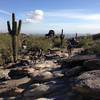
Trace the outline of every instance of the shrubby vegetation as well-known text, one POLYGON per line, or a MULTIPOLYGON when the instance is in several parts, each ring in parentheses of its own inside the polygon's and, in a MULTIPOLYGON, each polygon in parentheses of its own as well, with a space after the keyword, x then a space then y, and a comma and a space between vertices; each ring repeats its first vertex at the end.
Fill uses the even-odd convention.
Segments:
POLYGON ((83 53, 88 54, 95 54, 100 53, 100 34, 95 34, 97 35, 89 35, 82 37, 79 38, 79 47, 84 47, 85 48, 85 52, 83 53))
MULTIPOLYGON (((10 34, 4 33, 0 33, 0 65, 8 64, 8 63, 12 62, 13 58, 12 60, 12 41, 10 36, 8 35, 10 34)), ((22 39, 21 36, 17 37, 21 40, 22 39)), ((18 45, 18 51, 20 49, 20 45, 18 45)), ((19 40, 17 44, 21 44, 19 42, 19 40)))
POLYGON ((63 48, 66 46, 66 39, 63 39, 62 47, 61 44, 61 40, 62 39, 58 38, 54 40, 54 46, 60 48, 60 47, 63 48))
MULTIPOLYGON (((29 34, 31 35, 26 35, 25 42, 26 40, 26 44, 24 45, 26 45, 28 50, 32 50, 32 51, 36 49, 43 49, 44 52, 47 52, 49 48, 50 50, 53 46, 56 47, 60 48, 61 43, 60 38, 55 38, 51 39, 53 38, 46 39, 45 36, 35 35, 29 34)), ((0 65, 3 65, 8 63, 12 61, 12 41, 10 36, 6 33, 5 34, 1 33, 3 34, 0 34, 0 65)), ((24 41, 24 39, 21 34, 18 38, 19 38, 17 44, 19 46, 18 49, 21 50, 21 45, 22 47, 21 43, 23 39, 24 41)), ((64 47, 65 45, 65 41, 64 39, 63 46, 64 47)))
POLYGON ((27 47, 32 50, 35 50, 36 48, 39 49, 44 49, 42 50, 46 51, 52 47, 52 40, 50 39, 45 39, 45 37, 43 36, 37 36, 39 35, 35 36, 37 35, 32 35, 32 34, 28 36, 27 39, 27 47))
POLYGON ((7 34, 0 34, 0 65, 4 65, 3 64, 11 62, 12 58, 12 52, 11 43, 11 39, 9 35, 7 34))
MULTIPOLYGON (((56 47, 60 48, 61 46, 60 47, 61 43, 60 38, 54 38, 54 40, 50 39, 46 39, 45 36, 35 35, 26 35, 25 41, 26 39, 26 45, 28 49, 28 50, 32 50, 32 51, 36 49, 43 49, 44 52, 47 52, 47 50, 52 48, 54 44, 54 47, 56 47)), ((100 34, 98 35, 89 35, 81 37, 78 38, 79 44, 78 48, 79 47, 83 47, 85 48, 85 52, 83 53, 88 54, 93 54, 100 53, 100 34)), ((7 34, 2 33, 1 35, 0 33, 0 65, 8 64, 8 63, 12 61, 12 48, 11 43, 12 45, 11 37, 6 33, 7 34)), ((18 48, 20 51, 21 49, 21 41, 24 39, 21 34, 18 38, 19 38, 19 39, 18 43, 20 44, 18 48)), ((64 40, 63 45, 62 47, 64 48, 66 44, 65 39, 64 40)))
MULTIPOLYGON (((60 38, 51 38, 47 39, 43 36, 32 35, 32 34, 28 36, 27 39, 27 45, 29 49, 33 49, 33 50, 37 48, 38 49, 43 49, 45 52, 49 49, 53 47, 53 43, 55 48, 56 47, 60 48, 61 43, 60 38)), ((64 40, 62 48, 63 47, 65 46, 65 40, 64 40)))

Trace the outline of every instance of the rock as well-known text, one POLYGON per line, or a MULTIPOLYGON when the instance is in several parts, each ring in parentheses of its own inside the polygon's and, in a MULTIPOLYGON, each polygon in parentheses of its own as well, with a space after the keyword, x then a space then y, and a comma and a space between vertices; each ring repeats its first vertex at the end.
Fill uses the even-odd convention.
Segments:
POLYGON ((42 82, 50 81, 55 79, 60 78, 64 76, 65 75, 60 72, 62 71, 57 71, 50 73, 52 72, 46 72, 42 71, 44 72, 35 72, 30 76, 33 81, 42 82))
POLYGON ((12 69, 10 70, 9 75, 11 78, 19 77, 30 76, 30 74, 34 73, 34 69, 33 68, 21 67, 23 68, 18 68, 12 69))
POLYGON ((89 71, 82 74, 74 79, 75 81, 76 82, 72 85, 75 87, 72 89, 80 93, 91 97, 98 98, 100 99, 100 70, 92 70, 94 71, 89 71))
POLYGON ((16 100, 16 97, 8 97, 6 98, 0 98, 0 100, 16 100))
POLYGON ((66 67, 67 68, 71 68, 77 66, 83 66, 83 63, 88 60, 100 58, 100 56, 94 55, 78 55, 76 56, 75 56, 69 59, 68 58, 64 59, 61 59, 57 61, 61 66, 62 68, 66 67))
POLYGON ((55 100, 53 99, 44 98, 41 98, 37 99, 34 100, 55 100))
POLYGON ((10 72, 7 70, 1 70, 0 73, 0 80, 3 81, 11 79, 8 74, 10 72))
POLYGON ((35 98, 39 97, 38 98, 42 96, 45 96, 43 95, 48 93, 47 92, 50 87, 46 85, 41 85, 41 86, 34 88, 36 89, 31 89, 25 92, 24 95, 26 97, 30 97, 30 96, 35 98))
MULTIPOLYGON (((92 97, 93 98, 93 100, 97 99, 96 100, 99 100, 100 99, 100 89, 90 89, 90 88, 82 88, 80 87, 79 89, 78 87, 75 87, 72 89, 83 96, 88 96, 86 98, 89 98, 92 97)), ((88 100, 88 99, 87 99, 88 100)), ((90 99, 89 100, 90 100, 90 99)))
MULTIPOLYGON (((3 81, 5 82, 0 82, 0 97, 5 97, 3 98, 7 97, 6 98, 14 96, 20 96, 21 94, 24 90, 21 86, 21 88, 18 88, 19 86, 26 83, 30 81, 30 79, 28 78, 24 78, 20 79, 14 80, 3 81)), ((24 87, 25 89, 25 86, 24 87)), ((8 98, 8 100, 9 100, 9 99, 8 98)))
POLYGON ((23 59, 29 60, 31 58, 28 56, 24 56, 23 59))
POLYGON ((33 99, 36 99, 47 95, 53 92, 58 91, 59 88, 60 90, 63 86, 64 85, 59 85, 45 84, 41 84, 40 86, 33 89, 28 90, 24 92, 24 98, 31 97, 33 97, 33 99))
POLYGON ((20 65, 25 66, 30 65, 30 60, 22 59, 24 60, 20 60, 20 65))
MULTIPOLYGON (((30 82, 30 78, 26 77, 18 79, 9 80, 5 82, 7 88, 10 87, 8 88, 14 87, 18 87, 23 84, 30 82)), ((1 84, 0 87, 1 89, 1 84)), ((5 85, 4 84, 4 86, 5 86, 5 85)), ((22 87, 21 86, 21 88, 22 88, 22 87)))
POLYGON ((69 77, 73 77, 74 75, 74 77, 78 75, 83 71, 83 67, 81 66, 77 66, 65 72, 65 76, 69 77))
POLYGON ((13 88, 6 88, 0 89, 0 97, 9 97, 16 96, 20 95, 23 91, 23 89, 18 89, 20 88, 11 87, 13 88))
POLYGON ((12 78, 21 77, 27 76, 27 71, 26 70, 22 70, 22 68, 15 68, 17 69, 13 69, 9 72, 9 76, 12 78))
MULTIPOLYGON (((43 98, 37 98, 39 99, 34 99, 35 100, 55 100, 55 99, 43 98)), ((25 99, 23 100, 32 100, 34 100, 32 99, 34 98, 32 97, 25 97, 25 99)))
POLYGON ((56 54, 49 54, 51 55, 47 55, 45 56, 47 60, 58 59, 60 58, 60 56, 56 54))
POLYGON ((93 60, 89 60, 84 62, 84 66, 86 70, 93 70, 100 69, 100 59, 91 59, 93 60))
POLYGON ((31 77, 33 81, 39 81, 37 82, 44 81, 49 81, 53 79, 54 78, 52 73, 50 72, 42 72, 38 73, 36 76, 33 76, 31 77))
POLYGON ((61 72, 63 71, 54 71, 53 73, 54 79, 60 78, 64 76, 65 75, 61 72))
POLYGON ((29 88, 32 89, 40 86, 42 84, 36 83, 31 85, 30 84, 29 88))
POLYGON ((35 71, 35 69, 26 67, 27 68, 25 68, 22 70, 26 72, 26 76, 27 74, 30 78, 31 74, 33 74, 35 71))

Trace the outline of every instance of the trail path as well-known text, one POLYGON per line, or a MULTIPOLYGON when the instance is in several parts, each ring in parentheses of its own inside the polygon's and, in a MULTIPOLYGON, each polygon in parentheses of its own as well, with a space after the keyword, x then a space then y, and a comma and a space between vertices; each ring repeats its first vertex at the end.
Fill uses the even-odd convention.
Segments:
MULTIPOLYGON (((40 64, 36 64, 35 67, 37 71, 36 74, 36 76, 37 80, 36 78, 37 83, 39 82, 42 84, 39 84, 39 87, 43 88, 42 87, 41 85, 45 85, 49 87, 49 90, 45 90, 45 86, 44 89, 42 92, 44 92, 43 97, 45 98, 41 98, 41 97, 35 100, 70 100, 70 85, 67 79, 65 78, 63 73, 68 69, 62 69, 60 68, 61 66, 57 64, 57 63, 56 59, 57 61, 56 57, 55 59, 46 60, 46 61, 40 64), (42 82, 44 83, 41 83, 42 82)), ((63 52, 59 51, 54 52, 52 55, 52 56, 55 55, 59 55, 61 57, 68 57, 68 55, 65 50, 63 52)), ((81 52, 84 49, 80 48, 77 48, 72 50, 72 54, 71 56, 77 55, 76 54, 81 52)), ((42 89, 38 90, 38 86, 36 89, 41 95, 41 90, 42 89)), ((37 91, 33 92, 35 91, 32 92, 34 93, 37 91)), ((30 92, 29 90, 28 92, 30 92)), ((38 95, 37 97, 39 97, 38 95)))
MULTIPOLYGON (((55 51, 54 49, 54 52, 52 54, 48 55, 48 59, 43 62, 39 63, 35 65, 30 68, 27 68, 30 73, 30 75, 29 77, 25 77, 20 79, 16 79, 5 81, 4 83, 2 82, 0 85, 0 89, 2 86, 1 93, 1 94, 5 92, 7 96, 7 91, 10 95, 11 96, 6 97, 7 100, 71 100, 70 97, 70 86, 69 82, 65 76, 64 78, 64 73, 69 69, 61 69, 61 66, 57 64, 57 59, 64 58, 68 57, 68 53, 67 55, 66 50, 61 51, 57 50, 55 51), (10 92, 12 93, 8 92, 10 87, 11 88, 10 92), (12 88, 14 88, 13 92, 12 89, 12 88), (3 84, 5 85, 2 87, 3 84), (16 97, 17 94, 17 99, 16 97)), ((72 56, 73 56, 80 52, 80 51, 84 49, 80 48, 76 48, 78 49, 73 49, 71 57, 72 56)), ((26 68, 25 66, 24 70, 26 68)))

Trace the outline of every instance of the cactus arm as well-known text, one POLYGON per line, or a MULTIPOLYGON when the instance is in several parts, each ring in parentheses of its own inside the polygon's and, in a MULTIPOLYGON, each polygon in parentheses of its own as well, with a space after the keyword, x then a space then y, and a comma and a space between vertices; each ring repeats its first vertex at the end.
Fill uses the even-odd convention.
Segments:
POLYGON ((21 30, 22 20, 19 20, 18 30, 18 34, 19 34, 21 30))
POLYGON ((14 25, 15 19, 15 15, 16 14, 12 13, 12 25, 14 25))
POLYGON ((63 28, 62 30, 62 35, 63 33, 63 28))
POLYGON ((12 30, 14 35, 14 31, 15 23, 15 15, 16 14, 12 13, 12 30))
POLYGON ((10 23, 11 22, 7 21, 8 31, 11 36, 11 30, 10 23))

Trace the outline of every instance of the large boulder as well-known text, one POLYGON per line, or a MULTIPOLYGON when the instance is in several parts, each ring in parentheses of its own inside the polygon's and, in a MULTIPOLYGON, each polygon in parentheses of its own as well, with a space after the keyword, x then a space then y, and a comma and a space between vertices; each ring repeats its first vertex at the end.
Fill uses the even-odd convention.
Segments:
POLYGON ((93 70, 100 69, 100 59, 93 59, 91 60, 85 61, 84 64, 85 70, 93 70))
POLYGON ((99 98, 100 100, 100 70, 92 70, 94 71, 89 71, 82 74, 74 79, 75 80, 75 84, 74 82, 73 86, 74 87, 73 90, 78 92, 84 95, 91 96, 89 97, 99 98))
POLYGON ((51 93, 54 93, 55 91, 59 91, 57 90, 63 88, 63 85, 59 85, 47 84, 41 84, 41 85, 35 88, 28 90, 23 93, 24 94, 24 98, 32 97, 34 99, 38 98, 43 97, 51 93))
POLYGON ((58 60, 58 62, 61 66, 63 68, 64 67, 71 68, 77 66, 83 66, 84 62, 88 60, 97 59, 99 59, 100 57, 100 56, 94 55, 79 55, 75 56, 71 58, 67 59, 69 58, 63 59, 58 60))

